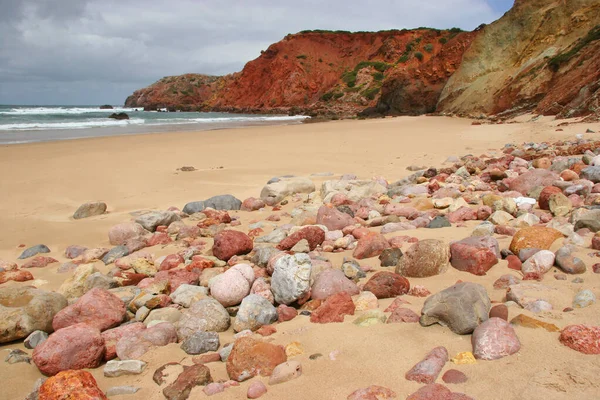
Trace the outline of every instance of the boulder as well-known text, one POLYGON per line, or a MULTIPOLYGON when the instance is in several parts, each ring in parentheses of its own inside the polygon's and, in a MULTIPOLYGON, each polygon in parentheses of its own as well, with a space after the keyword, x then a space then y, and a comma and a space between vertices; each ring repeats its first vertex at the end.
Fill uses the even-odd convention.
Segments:
POLYGON ((544 169, 535 169, 526 172, 511 181, 509 185, 509 189, 519 192, 525 196, 533 189, 537 187, 542 187, 551 186, 559 177, 557 173, 544 169))
POLYGON ((270 376, 277 365, 287 362, 287 358, 284 347, 264 342, 248 337, 242 337, 235 341, 229 357, 227 358, 226 369, 230 379, 240 382, 251 378, 255 376, 270 376))
POLYGON ((518 254, 522 249, 529 248, 549 249, 552 244, 557 240, 563 237, 562 233, 555 229, 541 226, 533 226, 520 229, 514 236, 510 244, 509 249, 513 254, 518 254))
POLYGON ((214 240, 214 244, 212 250, 214 256, 223 261, 227 261, 232 257, 236 255, 244 255, 250 253, 253 248, 253 242, 250 237, 242 232, 231 230, 224 230, 215 235, 214 240))
POLYGON ((381 271, 374 274, 364 286, 363 290, 373 293, 378 299, 387 298, 393 298, 408 293, 410 289, 410 283, 405 277, 399 274, 385 271, 381 271))
POLYGON ((477 359, 490 360, 498 359, 515 353, 519 351, 521 344, 513 328, 508 322, 503 319, 494 317, 482 323, 474 330, 471 339, 473 347, 473 354, 477 359))
POLYGON ((79 370, 68 370, 60 372, 54 376, 49 378, 43 382, 35 399, 44 400, 64 400, 68 399, 104 400, 108 400, 108 398, 98 386, 96 381, 90 372, 79 370))
POLYGON ((271 281, 271 288, 276 302, 280 304, 289 304, 307 295, 310 290, 310 280, 312 265, 310 257, 302 253, 298 253, 293 255, 285 255, 279 258, 275 263, 271 281))
POLYGON ((106 203, 102 202, 89 202, 81 205, 75 212, 73 216, 74 219, 80 219, 87 218, 92 216, 101 215, 105 213, 107 209, 106 203))
POLYGON ((227 330, 230 325, 230 317, 226 309, 217 301, 211 298, 206 298, 193 303, 188 310, 184 312, 178 323, 178 336, 181 341, 198 331, 207 331, 222 332, 227 330))
POLYGON ((445 271, 450 259, 450 253, 449 246, 440 240, 434 239, 426 239, 413 244, 406 252, 400 260, 396 268, 395 272, 407 277, 428 277, 440 274, 445 271))
POLYGON ((469 272, 475 275, 485 275, 488 270, 497 263, 500 256, 499 245, 495 238, 488 236, 470 237, 450 244, 451 257, 450 262, 453 267, 461 271, 469 272))
POLYGON ((105 289, 95 288, 89 291, 80 298, 74 303, 63 309, 56 314, 53 320, 53 329, 57 330, 80 323, 84 323, 97 328, 102 331, 118 326, 122 322, 126 315, 126 307, 122 300, 105 289))

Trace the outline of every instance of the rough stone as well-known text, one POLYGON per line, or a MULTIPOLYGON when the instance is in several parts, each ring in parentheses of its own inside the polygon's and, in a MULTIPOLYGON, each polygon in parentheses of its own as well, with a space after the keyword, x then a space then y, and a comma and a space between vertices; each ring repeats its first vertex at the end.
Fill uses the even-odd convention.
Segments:
POLYGON ((105 289, 95 288, 89 291, 80 298, 73 304, 59 311, 55 316, 52 324, 54 330, 58 330, 68 326, 80 323, 84 323, 97 328, 102 331, 118 326, 122 322, 126 315, 126 307, 122 300, 105 289))
POLYGON ((395 272, 407 277, 430 277, 444 272, 448 264, 450 257, 450 253, 449 246, 440 240, 432 239, 426 239, 413 244, 406 252, 399 262, 395 272))
POLYGON ((249 337, 243 337, 236 340, 227 361, 226 368, 230 379, 240 382, 251 378, 255 376, 270 376, 277 365, 287 361, 284 347, 260 341, 249 337))
POLYGON ((510 324, 504 320, 499 318, 491 318, 477 327, 474 331, 471 339, 473 347, 473 353, 476 359, 491 360, 498 359, 518 352, 521 346, 520 342, 514 330, 510 324))
POLYGON ((399 274, 385 271, 381 271, 373 275, 365 285, 363 290, 371 292, 379 299, 386 298, 391 298, 408 293, 410 289, 410 283, 405 277, 399 274))

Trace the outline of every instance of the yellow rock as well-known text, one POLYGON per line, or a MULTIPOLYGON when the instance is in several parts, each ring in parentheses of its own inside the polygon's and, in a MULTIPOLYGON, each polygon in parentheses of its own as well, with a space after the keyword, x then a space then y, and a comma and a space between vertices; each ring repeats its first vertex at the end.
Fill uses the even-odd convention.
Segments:
POLYGON ((450 361, 456 364, 475 364, 476 360, 471 352, 460 352, 462 353, 458 353, 453 359, 452 357, 450 361))
POLYGON ((304 350, 300 342, 290 342, 285 348, 286 356, 289 358, 299 355, 304 353, 304 350))

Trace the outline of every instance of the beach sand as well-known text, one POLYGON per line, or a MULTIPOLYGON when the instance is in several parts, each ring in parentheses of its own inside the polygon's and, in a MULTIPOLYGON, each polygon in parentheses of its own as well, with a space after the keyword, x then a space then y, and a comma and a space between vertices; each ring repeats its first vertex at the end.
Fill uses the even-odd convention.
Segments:
MULTIPOLYGON (((379 175, 392 182, 409 175, 408 165, 441 167, 448 156, 500 154, 504 144, 570 139, 589 128, 600 133, 600 124, 570 124, 557 131, 558 121, 546 117, 533 122, 474 126, 466 119, 422 116, 210 131, 139 135, 4 146, 0 147, 1 194, 0 209, 0 260, 16 261, 23 248, 44 242, 52 251, 49 255, 65 263, 64 253, 65 248, 73 243, 90 247, 109 247, 107 232, 111 226, 132 219, 131 213, 147 210, 160 210, 221 194, 231 194, 240 199, 256 196, 271 177, 289 174, 301 176, 331 172, 332 177, 312 176, 319 189, 320 183, 350 172, 365 180, 379 175), (107 202, 110 213, 82 220, 71 219, 79 204, 95 200, 107 202), (194 172, 177 171, 181 166, 195 166, 194 172)), ((404 379, 405 373, 435 346, 446 346, 451 357, 457 353, 472 350, 470 335, 459 336, 439 324, 425 328, 417 324, 380 324, 368 327, 354 326, 350 315, 340 324, 311 324, 303 315, 277 326, 277 333, 265 339, 281 345, 300 341, 305 353, 294 358, 304 365, 301 378, 271 387, 263 399, 344 399, 355 390, 377 384, 394 390, 401 400, 423 385, 404 379), (309 355, 322 352, 323 357, 310 361, 309 355), (330 360, 329 353, 338 352, 335 360, 330 360)), ((494 361, 479 361, 473 365, 446 364, 443 372, 454 367, 468 375, 468 382, 447 387, 477 399, 600 399, 600 356, 581 354, 560 344, 557 333, 517 326, 515 330, 523 346, 517 354, 494 361)), ((592 259, 584 247, 576 253, 589 266, 582 283, 555 280, 551 271, 542 283, 556 289, 553 300, 555 310, 537 314, 511 306, 508 318, 522 313, 562 327, 578 323, 600 325, 599 304, 566 313, 561 310, 570 306, 574 295, 581 289, 590 289, 600 296, 600 275, 591 272, 592 259)), ((105 379, 100 368, 91 371, 104 391, 113 386, 130 385, 142 387, 135 395, 115 397, 125 399, 163 399, 162 389, 151 380, 155 369, 172 360, 189 366, 192 360, 175 343, 152 351, 141 357, 149 365, 141 375, 105 379)), ((411 286, 422 285, 435 293, 461 280, 483 284, 493 302, 504 302, 505 290, 493 289, 493 281, 510 271, 503 259, 484 276, 476 276, 449 268, 445 274, 423 279, 410 278, 411 286)), ((0 363, 1 399, 23 399, 41 375, 34 365, 0 363)), ((437 238, 448 242, 468 237, 478 221, 470 221, 463 227, 412 230, 385 235, 389 237, 406 234, 420 238, 437 238)), ((70 274, 56 274, 57 263, 44 268, 31 270, 40 289, 55 290, 70 274)), ((243 222, 236 229, 247 232, 250 221, 263 220, 273 213, 269 209, 255 212, 230 211, 243 222)), ((216 395, 214 399, 244 399, 249 381, 216 395)), ((214 380, 227 379, 224 362, 209 365, 214 380)), ((410 309, 419 314, 425 298, 404 296, 410 309)), ((175 253, 178 247, 172 245, 149 248, 157 256, 175 253)), ((325 254, 336 268, 351 251, 325 254)), ((25 349, 21 341, 0 346, 3 355, 11 348, 25 349)), ((496 235, 501 248, 507 248, 511 238, 496 235)), ((206 397, 201 387, 192 390, 191 399, 206 397)), ((380 269, 377 257, 359 262, 380 269)), ((222 345, 232 340, 232 330, 220 335, 222 345)), ((379 309, 384 310, 393 299, 379 300, 379 309)), ((2 286, 25 286, 33 282, 8 283, 2 286)), ((105 273, 111 269, 98 262, 96 268, 105 273)), ((290 211, 299 204, 290 202, 282 211, 290 211)), ((290 221, 284 217, 278 225, 290 221)), ((591 235, 585 238, 588 248, 591 235)))

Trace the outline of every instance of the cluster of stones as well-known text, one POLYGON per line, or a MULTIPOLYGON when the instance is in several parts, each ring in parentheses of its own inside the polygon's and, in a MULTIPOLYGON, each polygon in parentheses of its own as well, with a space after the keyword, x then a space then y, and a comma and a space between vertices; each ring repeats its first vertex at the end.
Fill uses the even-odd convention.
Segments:
MULTIPOLYGON (((519 351, 521 345, 513 326, 541 327, 549 331, 560 331, 560 343, 585 354, 600 354, 600 327, 575 325, 560 328, 522 314, 508 321, 508 308, 503 303, 494 307, 485 287, 464 279, 433 295, 424 286, 411 285, 409 279, 441 275, 451 268, 476 276, 484 275, 504 258, 503 269, 520 271, 520 276, 506 274, 493 284, 504 295, 496 301, 508 301, 533 313, 554 309, 549 299, 542 298, 545 275, 555 267, 563 272, 555 277, 586 273, 587 265, 573 254, 591 241, 591 248, 600 251, 600 155, 586 149, 583 155, 546 157, 550 144, 531 144, 506 147, 502 156, 468 156, 450 161, 448 168, 418 168, 409 176, 390 185, 385 179, 360 180, 350 175, 324 182, 318 192, 311 179, 300 177, 274 178, 265 185, 259 198, 239 200, 228 194, 186 204, 182 211, 176 208, 146 213, 109 229, 110 248, 68 247, 59 270, 73 273, 55 293, 29 287, 0 288, 0 344, 21 339, 33 350, 31 360, 48 379, 38 388, 39 395, 80 390, 104 398, 90 374, 79 370, 103 366, 106 377, 140 373, 147 367, 140 357, 157 347, 179 342, 181 349, 194 357, 192 366, 171 362, 154 371, 154 379, 167 399, 186 399, 197 385, 209 396, 257 376, 269 376, 270 386, 302 376, 302 365, 292 358, 303 351, 297 342, 283 347, 259 339, 277 332, 277 325, 303 314, 313 323, 334 323, 360 312, 354 323, 360 326, 389 323, 441 324, 457 335, 471 335, 472 349, 451 359, 455 364, 503 358, 519 351), (470 236, 450 243, 435 239, 419 240, 403 231, 461 226, 467 221, 480 221, 470 236), (237 230, 239 212, 270 211, 274 212, 262 221, 253 222, 248 233, 237 230), (230 381, 214 382, 207 364, 224 361, 230 381), (404 305, 403 294, 427 298, 419 315, 404 305), (169 255, 157 258, 148 249, 160 245, 180 249, 169 255), (342 265, 333 265, 326 253, 349 252, 342 265), (495 235, 513 236, 509 248, 501 250, 495 235), (232 343, 221 343, 219 333, 232 329, 236 333, 232 343), (167 384, 165 370, 180 368, 175 380, 167 384), (358 260, 373 259, 381 266, 374 269, 360 265, 358 260), (378 299, 396 298, 386 310, 379 309, 378 299), (113 266, 108 275, 98 272, 95 262, 113 266), (288 203, 297 205, 288 213, 280 208, 288 203), (276 225, 285 217, 290 223, 276 225)), ((445 347, 436 347, 404 375, 406 379, 426 385, 408 398, 451 398, 453 392, 435 381, 451 358, 445 347)), ((30 270, 59 262, 42 254, 51 250, 40 244, 24 251, 20 259, 31 259, 20 266, 10 262, 1 262, 0 282, 33 280, 30 270)), ((387 388, 373 386, 352 392, 347 399, 392 398, 396 394, 387 388)), ((595 293, 584 289, 575 296, 572 307, 586 307, 595 303, 595 293)), ((442 377, 444 383, 462 382, 468 378, 459 370, 448 369, 442 377)), ((257 379, 248 386, 248 398, 259 398, 268 388, 257 379)), ((582 142, 560 145, 583 146, 582 142)))

